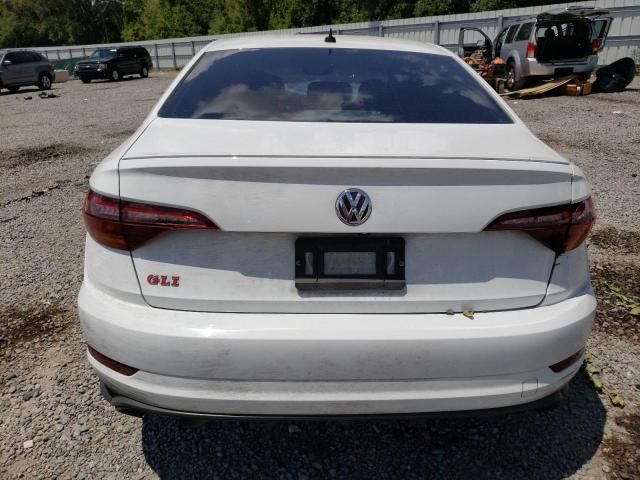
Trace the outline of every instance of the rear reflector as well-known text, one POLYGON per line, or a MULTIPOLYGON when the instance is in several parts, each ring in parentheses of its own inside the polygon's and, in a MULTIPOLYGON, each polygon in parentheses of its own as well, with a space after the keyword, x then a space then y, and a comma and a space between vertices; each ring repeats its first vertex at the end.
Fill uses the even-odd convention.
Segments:
POLYGON ((574 364, 582 355, 585 349, 582 349, 577 352, 563 360, 557 363, 550 366, 549 367, 553 372, 558 373, 574 364))
POLYGON ((523 231, 535 238, 559 254, 575 249, 584 242, 592 227, 596 217, 591 197, 587 199, 579 203, 514 212, 502 215, 485 228, 486 231, 523 231))
POLYGON ((86 228, 91 237, 99 243, 105 246, 118 249, 133 250, 159 234, 170 230, 183 229, 209 229, 218 230, 217 226, 208 219, 199 213, 181 209, 120 200, 101 195, 89 190, 84 203, 83 211, 86 228))
POLYGON ((116 361, 100 353, 93 348, 87 344, 88 351, 93 358, 100 363, 105 366, 123 375, 127 376, 131 376, 140 370, 116 361))

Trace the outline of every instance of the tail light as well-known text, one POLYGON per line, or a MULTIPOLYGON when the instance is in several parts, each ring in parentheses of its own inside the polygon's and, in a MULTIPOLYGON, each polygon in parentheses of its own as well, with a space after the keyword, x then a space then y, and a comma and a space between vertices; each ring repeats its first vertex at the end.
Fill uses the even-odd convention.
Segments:
POLYGON ((526 57, 529 58, 535 58, 536 50, 536 44, 533 42, 529 42, 527 43, 526 52, 526 57))
POLYGON ((91 237, 99 243, 108 247, 125 250, 133 250, 163 232, 180 229, 209 229, 218 230, 217 226, 208 219, 199 213, 181 209, 120 200, 101 195, 90 190, 84 202, 83 211, 86 228, 91 237))
POLYGON ((559 254, 575 249, 584 242, 592 227, 596 217, 594 207, 591 198, 578 203, 509 213, 501 216, 484 229, 490 231, 523 231, 535 238, 559 254))
POLYGON ((592 41, 592 52, 595 53, 596 53, 601 49, 602 43, 601 39, 597 38, 592 41))

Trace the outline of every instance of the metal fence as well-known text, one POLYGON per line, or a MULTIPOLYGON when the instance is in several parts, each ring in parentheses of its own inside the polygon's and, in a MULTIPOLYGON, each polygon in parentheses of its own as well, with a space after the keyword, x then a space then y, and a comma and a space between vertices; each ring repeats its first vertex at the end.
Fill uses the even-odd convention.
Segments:
POLYGON ((369 35, 408 39, 439 44, 452 50, 456 49, 460 27, 472 25, 483 30, 493 39, 503 27, 548 10, 578 5, 610 9, 613 20, 605 47, 599 57, 599 64, 607 64, 617 59, 627 56, 640 56, 640 0, 598 0, 576 3, 566 3, 533 7, 473 13, 357 23, 257 32, 169 39, 102 45, 89 45, 34 48, 58 64, 64 66, 64 60, 70 60, 69 64, 74 64, 73 59, 86 57, 97 47, 129 45, 142 45, 148 49, 157 68, 181 68, 202 48, 214 40, 235 36, 256 35, 284 35, 328 32, 331 27, 337 34, 352 35, 369 35))

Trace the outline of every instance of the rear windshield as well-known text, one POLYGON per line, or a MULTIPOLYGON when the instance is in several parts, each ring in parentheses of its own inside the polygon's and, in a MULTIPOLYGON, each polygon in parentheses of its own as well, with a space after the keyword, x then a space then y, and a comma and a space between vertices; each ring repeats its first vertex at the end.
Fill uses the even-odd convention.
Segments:
POLYGON ((159 117, 175 118, 312 122, 462 123, 498 124, 513 122, 490 94, 484 90, 477 79, 453 58, 441 55, 394 51, 318 48, 271 48, 263 49, 213 51, 203 55, 172 93, 160 109, 159 117))

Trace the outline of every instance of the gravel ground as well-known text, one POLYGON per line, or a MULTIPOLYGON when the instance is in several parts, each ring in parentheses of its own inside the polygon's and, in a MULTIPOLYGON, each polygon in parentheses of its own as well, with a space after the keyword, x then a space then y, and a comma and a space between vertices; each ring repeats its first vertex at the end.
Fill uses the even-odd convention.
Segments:
POLYGON ((628 303, 640 302, 640 81, 623 93, 510 101, 511 105, 536 134, 583 168, 593 184, 600 222, 589 243, 595 289, 601 303, 596 325, 588 345, 589 371, 603 380, 603 392, 596 391, 586 369, 572 382, 570 399, 556 410, 490 418, 309 422, 296 423, 220 422, 189 429, 171 419, 155 416, 136 419, 118 414, 99 397, 97 381, 86 363, 74 302, 82 278, 83 232, 80 210, 89 174, 97 162, 133 132, 170 81, 171 75, 157 74, 148 79, 86 85, 74 82, 54 86, 57 98, 39 99, 36 91, 0 95, 0 247, 0 477, 5 478, 361 478, 423 478, 433 476, 452 478, 640 478, 640 318, 630 316, 628 303), (616 393, 626 401, 623 409, 611 405, 616 393))

